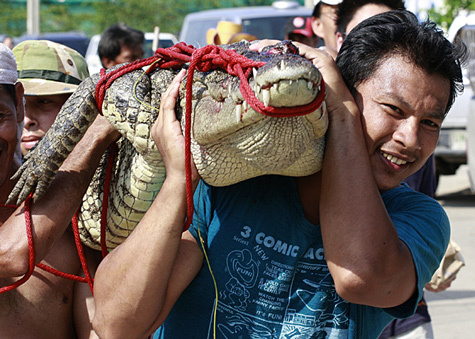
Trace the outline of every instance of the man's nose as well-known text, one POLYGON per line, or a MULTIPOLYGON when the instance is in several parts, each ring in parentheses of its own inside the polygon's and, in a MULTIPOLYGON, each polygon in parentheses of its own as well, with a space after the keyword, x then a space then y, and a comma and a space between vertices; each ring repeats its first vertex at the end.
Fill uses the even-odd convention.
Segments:
POLYGON ((394 134, 394 139, 405 147, 405 148, 413 150, 421 150, 421 145, 419 135, 419 122, 415 119, 405 119, 400 121, 394 134))
POLYGON ((24 128, 28 130, 37 125, 38 123, 36 119, 30 116, 26 115, 25 114, 24 123, 24 128))

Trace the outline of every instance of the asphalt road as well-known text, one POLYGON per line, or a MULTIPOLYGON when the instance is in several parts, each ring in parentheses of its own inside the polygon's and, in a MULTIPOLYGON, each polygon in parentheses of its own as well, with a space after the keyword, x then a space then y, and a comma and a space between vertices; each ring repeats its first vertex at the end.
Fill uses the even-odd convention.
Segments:
POLYGON ((456 279, 446 291, 435 293, 425 292, 428 303, 434 331, 435 339, 458 339, 475 338, 475 194, 470 192, 468 175, 466 166, 461 166, 455 175, 441 177, 436 194, 436 198, 444 207, 450 219, 452 230, 452 237, 459 245, 466 264, 460 271, 456 279))

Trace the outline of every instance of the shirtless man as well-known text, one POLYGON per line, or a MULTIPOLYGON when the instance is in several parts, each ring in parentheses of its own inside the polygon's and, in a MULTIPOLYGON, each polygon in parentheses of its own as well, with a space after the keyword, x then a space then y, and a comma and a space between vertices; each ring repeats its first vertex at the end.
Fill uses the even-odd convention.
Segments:
MULTIPOLYGON (((92 338, 97 337, 92 330, 91 321, 93 314, 93 304, 92 295, 87 284, 74 282, 54 275, 35 267, 33 274, 27 282, 15 289, 0 294, 0 338, 92 338)), ((66 161, 45 196, 31 207, 33 238, 37 263, 41 262, 63 272, 76 275, 81 274, 81 268, 72 233, 67 231, 69 223, 77 208, 99 161, 103 152, 117 136, 105 121, 99 119, 90 129, 95 134, 86 138, 87 144, 81 143, 74 153, 75 164, 66 161)), ((23 85, 17 81, 16 63, 12 52, 0 43, 0 240, 0 290, 17 281, 29 270, 29 254, 24 212, 24 203, 17 208, 5 205, 8 195, 16 183, 10 179, 20 165, 20 140, 22 123, 24 116, 23 85)), ((89 268, 94 273, 94 256, 85 249, 87 253, 89 268)))

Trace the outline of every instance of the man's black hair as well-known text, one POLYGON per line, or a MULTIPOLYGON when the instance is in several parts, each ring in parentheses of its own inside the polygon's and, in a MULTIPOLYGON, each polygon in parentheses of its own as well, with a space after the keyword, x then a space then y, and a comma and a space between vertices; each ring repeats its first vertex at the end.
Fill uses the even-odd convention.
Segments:
POLYGON ((103 57, 114 60, 119 54, 120 56, 122 46, 134 47, 134 46, 144 44, 145 36, 143 32, 130 27, 123 23, 119 23, 111 26, 107 29, 101 34, 101 38, 98 47, 98 54, 102 62, 103 57))
POLYGON ((321 1, 317 3, 314 7, 312 14, 313 17, 320 18, 321 14, 321 6, 322 2, 321 1))
POLYGON ((347 33, 347 27, 349 23, 353 18, 356 12, 362 7, 369 4, 380 5, 389 7, 392 10, 405 10, 405 5, 404 0, 343 0, 341 4, 338 6, 337 17, 336 26, 337 24, 337 31, 344 35, 347 33))
POLYGON ((370 78, 382 63, 389 58, 396 55, 402 56, 429 74, 437 74, 450 81, 450 94, 446 110, 447 114, 455 99, 456 95, 462 92, 463 88, 461 66, 467 58, 467 47, 462 43, 453 44, 446 39, 443 33, 434 22, 428 21, 419 24, 417 17, 413 13, 403 10, 397 10, 376 15, 365 20, 356 26, 348 35, 343 43, 336 60, 348 88, 354 93, 357 86, 370 78))

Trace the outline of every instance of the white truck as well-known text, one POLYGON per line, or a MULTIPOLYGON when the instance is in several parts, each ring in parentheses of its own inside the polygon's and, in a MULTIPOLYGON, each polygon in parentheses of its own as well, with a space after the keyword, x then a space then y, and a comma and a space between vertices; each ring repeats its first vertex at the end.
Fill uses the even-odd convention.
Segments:
MULTIPOLYGON (((467 143, 468 139, 467 130, 467 126, 475 82, 475 69, 473 64, 475 56, 472 51, 472 56, 467 64, 463 68, 463 77, 464 91, 462 95, 456 98, 454 104, 446 116, 442 125, 438 144, 434 152, 436 163, 437 175, 450 175, 455 174, 460 165, 467 164, 467 143)), ((462 13, 455 18, 448 31, 447 36, 451 42, 455 42, 455 38, 460 38, 466 45, 470 49, 475 42, 475 14, 462 13)))

